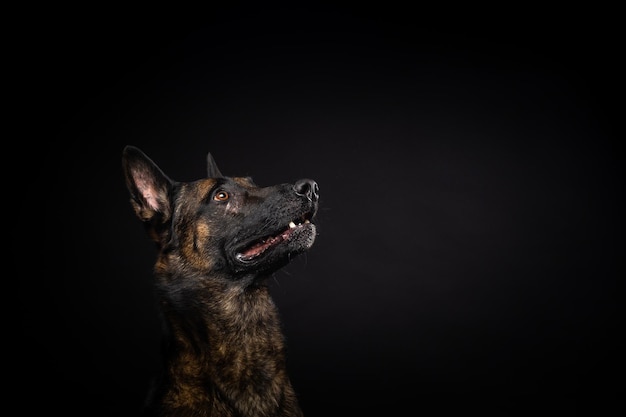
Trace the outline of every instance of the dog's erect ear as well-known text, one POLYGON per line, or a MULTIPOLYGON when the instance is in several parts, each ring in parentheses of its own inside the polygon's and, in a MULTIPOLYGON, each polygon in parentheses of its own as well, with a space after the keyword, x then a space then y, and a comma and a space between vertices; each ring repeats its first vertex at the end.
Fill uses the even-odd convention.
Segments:
POLYGON ((161 170, 158 166, 139 149, 131 145, 124 147, 122 160, 126 183, 131 195, 131 203, 135 212, 140 219, 144 221, 157 221, 162 224, 170 218, 171 214, 171 208, 169 198, 173 183, 161 170))
POLYGON ((220 171, 214 159, 211 154, 212 153, 208 153, 207 156, 207 174, 208 178, 222 178, 223 176, 220 171))

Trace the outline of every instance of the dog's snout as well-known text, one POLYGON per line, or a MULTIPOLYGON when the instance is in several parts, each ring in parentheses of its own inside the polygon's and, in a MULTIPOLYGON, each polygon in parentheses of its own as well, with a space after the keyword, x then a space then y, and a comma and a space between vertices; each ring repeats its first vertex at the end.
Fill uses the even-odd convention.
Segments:
POLYGON ((319 188, 318 184, 314 181, 310 179, 301 179, 296 182, 293 187, 295 191, 298 195, 306 196, 310 200, 314 202, 318 201, 319 197, 319 188))

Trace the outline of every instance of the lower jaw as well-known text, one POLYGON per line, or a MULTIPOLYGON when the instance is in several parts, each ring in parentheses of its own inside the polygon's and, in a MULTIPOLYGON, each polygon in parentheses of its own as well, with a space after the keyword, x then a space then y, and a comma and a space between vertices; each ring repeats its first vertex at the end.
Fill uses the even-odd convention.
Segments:
POLYGON ((252 257, 247 257, 242 253, 236 253, 234 257, 235 261, 240 265, 247 267, 256 265, 261 266, 264 264, 284 264, 283 259, 288 261, 299 254, 309 249, 312 245, 315 234, 315 226, 307 221, 304 225, 300 225, 282 240, 275 245, 266 249, 257 255, 252 257), (290 247, 295 239, 305 242, 310 242, 299 247, 290 247), (281 253, 276 253, 278 251, 281 253))

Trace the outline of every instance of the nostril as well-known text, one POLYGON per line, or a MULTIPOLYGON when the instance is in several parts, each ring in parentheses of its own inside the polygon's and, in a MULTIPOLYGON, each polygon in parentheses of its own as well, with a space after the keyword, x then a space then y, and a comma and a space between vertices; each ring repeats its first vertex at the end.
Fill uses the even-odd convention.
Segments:
POLYGON ((295 191, 298 195, 306 196, 309 200, 313 201, 317 201, 319 197, 319 188, 316 182, 310 179, 301 179, 296 182, 293 187, 295 191))

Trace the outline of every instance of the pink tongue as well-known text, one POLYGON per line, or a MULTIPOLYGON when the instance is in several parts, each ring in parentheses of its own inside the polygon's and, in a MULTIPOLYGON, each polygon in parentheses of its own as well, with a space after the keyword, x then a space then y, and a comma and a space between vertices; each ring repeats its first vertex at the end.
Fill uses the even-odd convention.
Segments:
POLYGON ((291 231, 290 228, 281 234, 267 239, 252 246, 240 254, 245 258, 250 259, 255 257, 259 255, 263 252, 270 247, 279 243, 283 241, 290 235, 291 231))

